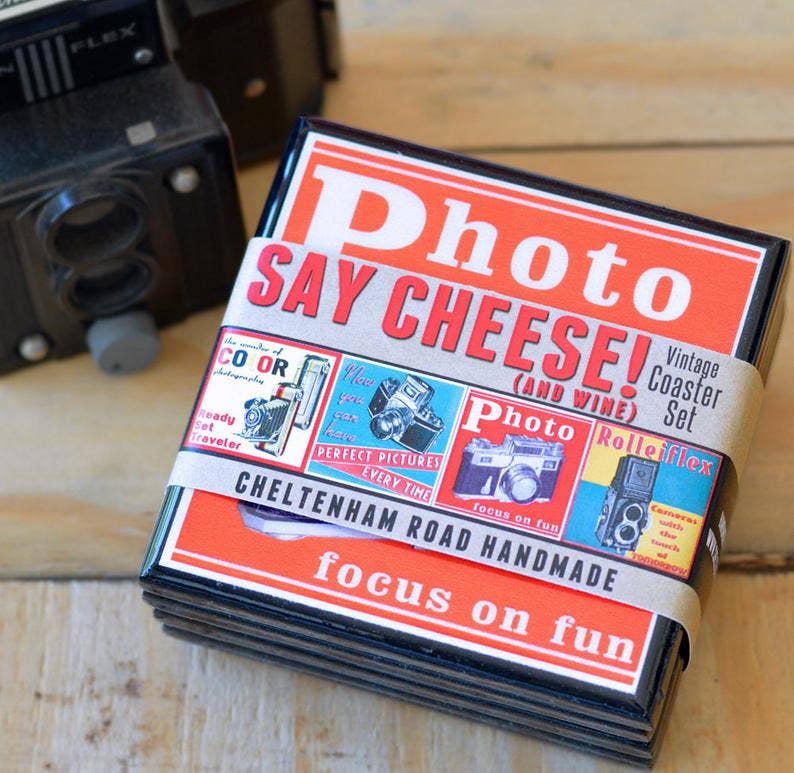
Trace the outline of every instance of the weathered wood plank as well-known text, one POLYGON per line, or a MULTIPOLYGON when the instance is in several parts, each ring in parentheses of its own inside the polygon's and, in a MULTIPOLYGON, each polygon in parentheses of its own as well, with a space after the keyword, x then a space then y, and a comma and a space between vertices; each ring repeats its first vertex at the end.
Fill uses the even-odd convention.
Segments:
MULTIPOLYGON (((614 766, 570 751, 282 669, 171 640, 160 633, 134 582, 4 582, 0 586, 0 754, 4 769, 97 770, 153 769, 348 771, 379 770, 445 771, 504 770, 612 770, 614 766)), ((794 710, 794 661, 786 655, 786 642, 794 641, 794 573, 760 576, 725 575, 718 578, 693 666, 685 675, 658 770, 785 770, 794 752, 790 723, 794 710)))
POLYGON ((789 52, 794 19, 790 4, 778 3, 750 8, 735 0, 725 3, 639 3, 622 0, 596 4, 582 0, 555 4, 502 1, 491 3, 354 0, 341 4, 347 65, 343 78, 328 91, 328 116, 385 133, 404 134, 431 145, 500 146, 568 145, 602 143, 712 142, 792 139, 794 107, 788 97, 794 85, 794 61, 789 52))
MULTIPOLYGON (((137 569, 168 473, 191 407, 222 312, 214 308, 163 332, 163 353, 154 368, 120 380, 98 373, 87 355, 44 365, 4 377, 0 384, 6 442, 0 449, 0 527, 7 538, 0 545, 0 576, 64 576, 133 575, 137 569)), ((740 148, 489 154, 491 160, 612 190, 790 237, 794 236, 794 154, 783 148, 740 148)), ((730 548, 742 551, 794 551, 794 520, 790 519, 794 449, 784 430, 794 419, 788 389, 794 378, 794 319, 790 314, 785 323, 775 364, 770 375, 764 407, 731 532, 730 548)), ((275 167, 271 164, 246 170, 240 177, 249 228, 253 228, 275 167)), ((789 304, 794 298, 794 285, 788 287, 789 304)))

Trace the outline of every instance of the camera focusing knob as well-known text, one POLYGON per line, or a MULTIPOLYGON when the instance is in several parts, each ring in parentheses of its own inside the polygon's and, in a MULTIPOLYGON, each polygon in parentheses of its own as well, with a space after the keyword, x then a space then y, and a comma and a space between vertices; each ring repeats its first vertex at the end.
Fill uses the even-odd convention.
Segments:
POLYGON ((267 83, 262 77, 256 77, 249 80, 246 84, 243 93, 244 97, 248 99, 254 99, 263 95, 267 89, 267 83))
POLYGON ((152 316, 147 311, 137 310, 97 319, 89 326, 86 336, 87 345, 94 359, 101 369, 108 373, 120 375, 134 372, 147 366, 154 361, 160 351, 160 342, 158 332, 152 316))
POLYGON ((136 64, 143 66, 150 64, 153 60, 155 55, 151 48, 141 47, 134 52, 133 58, 136 64))

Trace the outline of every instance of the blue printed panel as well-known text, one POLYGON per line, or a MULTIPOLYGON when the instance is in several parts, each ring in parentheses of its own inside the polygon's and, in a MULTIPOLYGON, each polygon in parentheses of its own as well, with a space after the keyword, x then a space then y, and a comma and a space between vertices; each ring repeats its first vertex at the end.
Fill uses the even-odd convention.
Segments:
POLYGON ((393 493, 419 502, 430 503, 464 392, 462 387, 437 379, 345 356, 319 429, 308 470, 333 479, 393 493))

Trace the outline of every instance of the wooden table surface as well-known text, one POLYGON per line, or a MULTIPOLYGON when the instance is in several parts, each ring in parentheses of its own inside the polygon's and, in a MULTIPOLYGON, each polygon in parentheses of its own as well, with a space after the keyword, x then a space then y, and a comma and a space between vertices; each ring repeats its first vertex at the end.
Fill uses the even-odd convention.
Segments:
MULTIPOLYGON (((163 353, 152 369, 121 379, 100 374, 86 355, 33 368, 0 379, 0 653, 0 770, 250 769, 315 771, 612 770, 610 763, 317 679, 175 641, 163 636, 141 600, 135 577, 222 310, 213 308, 163 332, 163 353)), ((794 4, 738 2, 665 3, 499 0, 489 2, 341 0, 346 66, 342 79, 329 87, 325 115, 343 122, 601 188, 791 238, 794 230, 794 4)), ((685 677, 658 770, 789 770, 794 752, 794 448, 793 437, 794 315, 783 328, 752 453, 732 522, 728 554, 711 600, 694 663, 685 677)), ((239 178, 248 227, 254 225, 274 170, 272 163, 244 170, 239 178)))

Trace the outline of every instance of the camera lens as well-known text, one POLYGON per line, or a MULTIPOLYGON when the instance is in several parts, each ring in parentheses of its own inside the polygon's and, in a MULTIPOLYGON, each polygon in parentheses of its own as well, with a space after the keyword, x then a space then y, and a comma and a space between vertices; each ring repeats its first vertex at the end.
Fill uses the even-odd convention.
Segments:
POLYGON ((129 185, 119 180, 93 179, 64 189, 54 195, 42 209, 37 224, 38 236, 43 240, 51 257, 56 261, 70 265, 118 257, 134 249, 144 237, 147 229, 148 212, 142 197, 129 185))
POLYGON ((123 257, 91 263, 71 271, 61 290, 63 300, 74 310, 82 315, 94 317, 112 314, 134 304, 143 298, 153 283, 155 266, 153 262, 142 255, 134 253, 123 257))
POLYGON ((82 182, 63 188, 50 197, 39 214, 36 225, 38 236, 42 240, 51 259, 58 297, 65 310, 80 318, 87 319, 117 314, 142 301, 155 283, 158 265, 154 258, 139 249, 147 230, 148 210, 143 198, 134 186, 122 180, 110 178, 90 178, 82 182))
POLYGON ((245 424, 250 427, 258 425, 264 417, 264 414, 259 407, 250 407, 247 411, 244 418, 245 424))
POLYGON ((623 523, 618 530, 618 539, 621 544, 631 544, 635 539, 638 533, 635 525, 623 523))
POLYGON ((95 259, 104 255, 117 255, 133 248, 143 235, 143 220, 140 212, 124 203, 108 199, 99 199, 70 209, 63 217, 52 238, 53 248, 61 259, 72 264, 87 259, 95 259))
POLYGON ((623 519, 634 522, 639 521, 644 516, 645 512, 642 506, 637 503, 630 503, 625 509, 623 513, 623 519))
POLYGON ((502 489, 510 499, 518 504, 527 504, 531 502, 539 495, 540 483, 537 475, 531 467, 519 464, 508 469, 503 476, 501 483, 502 489))
POLYGON ((370 428, 374 436, 379 439, 388 439, 401 436, 405 430, 413 420, 413 413, 408 409, 390 408, 373 417, 370 424, 370 428))

